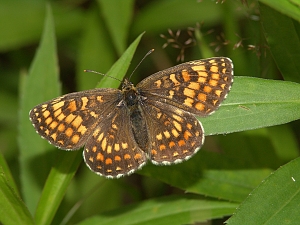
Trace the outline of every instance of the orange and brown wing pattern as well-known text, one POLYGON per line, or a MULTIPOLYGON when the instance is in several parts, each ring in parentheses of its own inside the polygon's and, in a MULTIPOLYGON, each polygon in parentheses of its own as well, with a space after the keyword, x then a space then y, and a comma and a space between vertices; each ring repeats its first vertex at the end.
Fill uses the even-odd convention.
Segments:
POLYGON ((226 97, 231 87, 233 80, 233 65, 231 59, 224 57, 214 57, 216 58, 203 59, 184 63, 156 73, 140 82, 137 86, 140 91, 142 96, 153 99, 154 98, 158 101, 175 106, 184 110, 200 116, 206 116, 215 111, 226 97))
POLYGON ((30 112, 30 119, 36 130, 41 136, 57 147, 64 149, 73 150, 78 149, 84 145, 88 136, 90 136, 99 123, 108 116, 109 113, 114 110, 119 100, 120 102, 120 90, 114 89, 94 89, 87 91, 72 93, 59 97, 34 107, 30 112))
POLYGON ((147 159, 145 152, 140 149, 135 140, 132 131, 129 112, 125 106, 119 106, 104 120, 99 124, 87 141, 84 151, 84 159, 89 168, 94 172, 100 175, 105 176, 108 178, 118 178, 124 175, 129 175, 144 165, 147 159))
POLYGON ((163 103, 151 100, 147 100, 145 105, 143 107, 143 111, 144 117, 147 123, 149 134, 149 153, 151 161, 155 164, 166 164, 179 163, 190 158, 200 149, 204 142, 204 131, 200 122, 191 114, 183 110, 177 108, 171 105, 161 104, 163 103))

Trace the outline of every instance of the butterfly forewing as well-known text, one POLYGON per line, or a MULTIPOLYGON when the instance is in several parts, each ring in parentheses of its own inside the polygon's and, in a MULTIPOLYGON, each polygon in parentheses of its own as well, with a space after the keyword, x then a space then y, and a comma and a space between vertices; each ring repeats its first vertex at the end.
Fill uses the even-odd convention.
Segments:
POLYGON ((200 116, 205 116, 210 114, 215 111, 226 97, 233 81, 233 66, 232 62, 229 58, 221 57, 193 61, 181 64, 162 71, 150 76, 142 81, 136 87, 141 90, 141 95, 151 98, 155 98, 163 103, 170 104, 187 111, 200 116))
POLYGON ((37 132, 51 143, 60 148, 71 150, 78 149, 84 145, 87 139, 102 120, 117 107, 117 102, 120 101, 120 90, 116 89, 93 89, 93 90, 74 93, 71 93, 41 104, 33 108, 30 112, 30 118, 37 132))

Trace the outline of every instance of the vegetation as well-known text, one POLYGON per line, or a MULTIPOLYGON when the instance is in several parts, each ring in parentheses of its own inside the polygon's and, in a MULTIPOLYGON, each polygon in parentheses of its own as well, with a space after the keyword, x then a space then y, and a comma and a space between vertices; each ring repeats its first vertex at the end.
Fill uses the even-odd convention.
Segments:
POLYGON ((0 137, 1 143, 0 166, 0 223, 5 224, 186 224, 209 221, 213 224, 273 224, 297 224, 300 219, 299 207, 300 197, 299 119, 300 115, 300 65, 299 61, 300 43, 300 6, 298 0, 248 0, 216 1, 174 0, 139 1, 128 0, 68 1, 52 1, 48 2, 28 0, 16 1, 0 0, 0 63, 2 82, 0 93, 0 137), (106 179, 91 172, 83 162, 82 151, 62 151, 55 148, 35 133, 28 116, 29 110, 38 104, 65 93, 99 87, 119 87, 120 81, 91 73, 84 73, 83 69, 92 69, 119 79, 129 75, 145 54, 153 47, 154 52, 142 62, 131 78, 134 83, 151 74, 177 64, 181 61, 187 61, 216 56, 227 56, 233 60, 235 69, 235 80, 231 91, 221 108, 208 118, 200 118, 206 133, 206 141, 202 149, 191 159, 181 164, 161 167, 149 164, 132 176, 112 180, 106 179))

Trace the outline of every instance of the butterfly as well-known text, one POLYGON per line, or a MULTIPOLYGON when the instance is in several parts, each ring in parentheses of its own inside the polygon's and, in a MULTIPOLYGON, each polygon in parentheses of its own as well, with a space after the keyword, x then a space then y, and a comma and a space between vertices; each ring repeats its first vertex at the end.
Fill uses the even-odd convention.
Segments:
POLYGON ((148 160, 157 165, 167 165, 181 162, 190 158, 201 148, 204 142, 204 130, 201 123, 195 116, 204 117, 209 115, 216 111, 228 94, 233 82, 233 62, 227 57, 213 57, 184 63, 158 72, 146 78, 135 86, 127 79, 123 81, 121 89, 101 88, 67 94, 36 106, 30 112, 30 119, 37 133, 56 147, 67 150, 75 150, 84 146, 83 156, 86 164, 96 174, 110 178, 117 178, 130 174, 144 166, 148 160))

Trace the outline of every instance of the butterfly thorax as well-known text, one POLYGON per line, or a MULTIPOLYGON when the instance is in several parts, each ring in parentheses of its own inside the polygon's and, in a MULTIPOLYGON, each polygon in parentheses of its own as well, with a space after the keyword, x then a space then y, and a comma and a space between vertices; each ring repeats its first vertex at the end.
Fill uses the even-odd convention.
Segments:
POLYGON ((143 115, 142 107, 141 106, 144 99, 145 101, 145 97, 141 96, 138 90, 131 82, 126 79, 125 79, 123 84, 122 87, 123 99, 129 112, 132 130, 135 140, 140 148, 144 151, 147 152, 148 148, 148 141, 149 139, 147 129, 147 125, 143 115))

